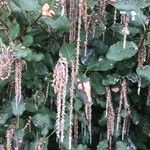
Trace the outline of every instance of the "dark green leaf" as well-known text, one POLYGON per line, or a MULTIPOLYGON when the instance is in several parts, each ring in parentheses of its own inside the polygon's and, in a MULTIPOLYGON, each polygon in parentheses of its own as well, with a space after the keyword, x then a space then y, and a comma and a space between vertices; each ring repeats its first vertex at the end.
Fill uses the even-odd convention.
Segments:
POLYGON ((16 116, 21 116, 25 110, 25 103, 23 102, 18 103, 20 104, 16 104, 16 102, 14 100, 11 102, 13 114, 16 116))
POLYGON ((19 0, 18 3, 19 1, 19 5, 21 9, 21 10, 26 11, 39 11, 40 5, 39 7, 38 0, 19 0))
POLYGON ((97 150, 108 150, 108 141, 106 140, 104 140, 100 142, 99 143, 97 146, 97 150))
POLYGON ((127 145, 121 141, 117 141, 119 142, 116 142, 116 150, 127 150, 127 145))
POLYGON ((80 144, 78 145, 77 146, 72 149, 74 150, 87 150, 89 148, 85 145, 80 144))
POLYGON ((98 58, 99 59, 91 63, 87 66, 87 70, 96 71, 106 71, 112 69, 114 67, 115 63, 113 60, 110 60, 104 57, 105 56, 101 56, 98 58))
POLYGON ((47 114, 43 114, 39 113, 35 115, 34 115, 32 119, 33 120, 33 124, 38 128, 42 129, 45 128, 52 129, 53 127, 52 122, 51 124, 50 116, 47 114))
POLYGON ((12 24, 11 22, 11 27, 9 28, 11 28, 9 37, 10 37, 11 40, 13 40, 18 36, 20 31, 20 27, 16 20, 13 20, 12 24))
POLYGON ((65 43, 61 46, 59 53, 59 56, 62 57, 69 59, 67 60, 69 61, 73 60, 73 57, 75 53, 75 46, 73 44, 69 44, 65 43))
POLYGON ((122 61, 122 60, 130 58, 136 54, 138 50, 138 48, 135 43, 127 41, 126 44, 125 50, 123 47, 123 43, 119 41, 120 42, 118 42, 110 47, 107 54, 106 55, 107 58, 111 60, 118 61, 122 61))
POLYGON ((102 81, 102 84, 106 86, 110 85, 114 85, 119 81, 119 77, 116 75, 107 75, 106 78, 105 77, 102 81))
POLYGON ((150 65, 147 65, 142 68, 137 68, 136 73, 137 71, 138 75, 144 78, 149 81, 150 81, 150 65))
POLYGON ((74 107, 75 111, 77 111, 78 112, 81 108, 83 104, 82 103, 78 98, 75 98, 74 107))
POLYGON ((105 88, 102 84, 102 82, 103 76, 99 73, 93 73, 90 77, 91 81, 92 91, 94 91, 96 94, 101 95, 105 94, 105 88))
POLYGON ((68 19, 64 16, 61 16, 59 17, 55 20, 51 20, 48 22, 51 27, 56 30, 61 31, 68 32, 70 27, 70 23, 68 19))
POLYGON ((27 35, 23 37, 23 45, 26 46, 30 46, 33 42, 33 36, 29 35, 27 35))

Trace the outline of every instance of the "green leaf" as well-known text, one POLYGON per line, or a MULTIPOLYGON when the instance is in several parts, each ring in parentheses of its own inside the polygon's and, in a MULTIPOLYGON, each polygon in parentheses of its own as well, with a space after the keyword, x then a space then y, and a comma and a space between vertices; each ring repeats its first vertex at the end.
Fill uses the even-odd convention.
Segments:
POLYGON ((0 125, 2 125, 6 123, 6 122, 10 117, 8 113, 0 113, 0 125))
POLYGON ((97 150, 108 150, 108 141, 106 140, 104 140, 100 142, 99 143, 97 146, 97 150))
POLYGON ((19 0, 18 2, 21 9, 21 10, 26 11, 39 11, 40 9, 39 10, 40 6, 38 3, 38 0, 19 0))
POLYGON ((88 0, 88 7, 89 5, 90 9, 94 10, 93 9, 97 4, 98 6, 98 1, 88 0))
MULTIPOLYGON (((137 10, 138 8, 136 4, 136 1, 135 0, 130 0, 126 2, 126 1, 122 0, 117 1, 116 3, 114 3, 114 5, 115 7, 120 10, 123 10, 123 11, 133 11, 133 10, 137 10)), ((139 9, 140 9, 140 8, 139 9)))
POLYGON ((106 107, 106 102, 105 98, 101 96, 102 97, 97 97, 96 100, 97 104, 101 105, 99 106, 105 109, 106 107))
POLYGON ((86 56, 84 51, 82 51, 80 55, 80 59, 83 65, 84 64, 86 66, 92 62, 94 61, 95 57, 95 51, 92 49, 87 49, 86 56))
POLYGON ((48 75, 48 70, 45 64, 41 63, 41 62, 37 63, 34 64, 35 74, 39 75, 43 75, 44 77, 44 75, 48 75))
POLYGON ((110 60, 104 57, 105 56, 101 56, 98 58, 99 59, 93 62, 87 66, 87 70, 96 71, 106 71, 112 69, 114 67, 115 63, 113 60, 110 60))
MULTIPOLYGON (((113 26, 112 30, 116 33, 120 34, 121 39, 122 39, 124 34, 123 29, 123 25, 122 25, 118 23, 117 23, 113 26)), ((135 27, 131 26, 129 26, 129 31, 131 36, 131 34, 135 35, 141 31, 140 28, 135 27)))
POLYGON ((59 56, 62 57, 67 58, 69 61, 73 59, 73 56, 75 52, 75 48, 73 44, 69 44, 65 43, 61 46, 59 53, 59 56))
POLYGON ((23 45, 26 46, 31 46, 29 45, 33 44, 33 36, 31 35, 27 35, 23 37, 23 45))
POLYGON ((49 114, 50 118, 55 119, 56 119, 56 115, 55 111, 53 111, 48 108, 44 106, 40 108, 39 113, 44 114, 49 114))
POLYGON ((45 102, 45 94, 41 91, 37 91, 36 94, 37 95, 32 97, 34 97, 36 101, 36 105, 39 106, 43 106, 45 102))
POLYGON ((0 112, 0 125, 2 125, 6 123, 6 121, 12 117, 12 112, 10 104, 10 102, 7 102, 6 104, 2 106, 2 108, 0 112))
POLYGON ((149 47, 150 45, 150 32, 147 33, 147 38, 146 43, 149 47))
POLYGON ((138 75, 149 81, 150 81, 150 65, 146 65, 142 68, 137 68, 137 70, 136 71, 138 75))
POLYGON ((138 125, 140 121, 140 118, 138 112, 134 110, 132 110, 131 115, 132 122, 136 125, 138 125))
POLYGON ((126 47, 127 48, 123 49, 123 43, 119 41, 120 42, 118 42, 110 47, 106 55, 107 58, 111 60, 118 61, 122 61, 122 60, 130 58, 136 54, 138 50, 138 48, 135 43, 127 41, 126 43, 126 47))
POLYGON ((41 129, 45 128, 52 129, 53 127, 52 123, 50 119, 50 116, 47 114, 43 114, 39 113, 35 115, 34 115, 32 119, 33 119, 33 123, 36 127, 41 129))
POLYGON ((105 77, 102 81, 102 84, 106 86, 110 85, 114 85, 119 81, 119 77, 116 75, 107 75, 106 78, 105 77))
POLYGON ((1 36, 0 39, 0 48, 3 44, 3 42, 1 36))
POLYGON ((150 6, 150 0, 141 0, 143 1, 139 0, 136 0, 137 6, 141 8, 144 8, 150 6))
POLYGON ((106 126, 107 122, 107 119, 103 116, 98 122, 99 126, 102 126, 100 127, 106 126))
POLYGON ((51 27, 56 30, 61 31, 68 32, 70 27, 70 23, 68 19, 68 18, 65 17, 65 16, 61 16, 57 18, 57 19, 50 22, 51 27))
POLYGON ((116 150, 127 150, 127 145, 121 141, 117 141, 119 142, 116 142, 116 150))
POLYGON ((81 108, 82 106, 82 102, 77 98, 75 98, 74 106, 74 110, 78 112, 81 108))
POLYGON ((36 112, 36 105, 33 101, 32 99, 27 99, 26 102, 26 111, 32 112, 36 112))
POLYGON ((34 61, 38 61, 36 62, 43 60, 44 59, 44 55, 42 53, 38 53, 31 50, 27 48, 28 49, 24 48, 26 49, 21 49, 21 46, 19 51, 18 49, 17 53, 16 51, 16 56, 19 58, 23 58, 27 60, 28 61, 32 61, 30 60, 34 61))
POLYGON ((21 116, 25 110, 25 103, 21 102, 17 105, 16 106, 16 102, 13 100, 11 103, 13 114, 16 116, 21 116))
POLYGON ((84 145, 80 144, 76 146, 72 149, 75 150, 88 150, 88 149, 87 145, 84 145))
POLYGON ((18 36, 20 31, 20 27, 16 20, 14 20, 11 22, 10 31, 10 35, 9 36, 11 40, 13 40, 18 36))
POLYGON ((102 82, 103 76, 99 73, 97 72, 90 75, 92 89, 96 94, 101 95, 105 94, 105 88, 102 84, 102 82))
POLYGON ((14 12, 20 12, 21 11, 19 7, 12 1, 10 1, 9 4, 10 9, 14 12))
POLYGON ((23 141, 24 135, 24 133, 25 135, 24 130, 19 130, 15 131, 13 138, 13 140, 16 147, 19 141, 23 141))

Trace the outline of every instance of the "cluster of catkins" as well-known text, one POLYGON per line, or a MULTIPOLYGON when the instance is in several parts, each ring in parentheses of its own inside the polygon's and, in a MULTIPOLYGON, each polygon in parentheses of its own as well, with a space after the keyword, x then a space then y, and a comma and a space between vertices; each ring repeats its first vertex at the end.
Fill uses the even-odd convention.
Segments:
MULTIPOLYGON (((75 85, 75 81, 77 81, 77 88, 82 97, 84 101, 85 107, 85 115, 88 123, 88 127, 90 138, 90 142, 92 137, 91 128, 91 111, 92 113, 91 107, 92 103, 91 94, 91 89, 90 80, 80 81, 77 77, 79 69, 79 57, 81 50, 81 29, 83 24, 85 32, 84 53, 86 57, 88 41, 89 26, 92 26, 94 35, 96 22, 98 21, 97 16, 93 17, 88 14, 87 0, 69 0, 66 5, 66 0, 61 0, 60 2, 62 7, 62 11, 61 15, 68 15, 71 23, 68 40, 69 40, 69 43, 76 42, 76 52, 74 60, 71 61, 71 76, 70 74, 71 81, 69 89, 70 91, 70 99, 69 122, 69 149, 73 148, 72 147, 72 133, 73 119, 75 120, 74 137, 76 144, 78 140, 78 119, 77 114, 73 115, 73 105, 75 85), (94 17, 94 21, 93 20, 94 17)), ((121 129, 121 123, 122 125, 122 141, 126 135, 129 131, 130 119, 130 108, 127 97, 126 79, 123 79, 120 90, 120 98, 118 110, 118 114, 116 116, 113 106, 111 90, 109 87, 106 87, 106 100, 107 98, 106 106, 107 128, 107 139, 109 142, 109 149, 111 149, 112 142, 112 138, 114 133, 115 124, 116 122, 116 129, 117 131, 121 129), (125 116, 120 115, 124 109, 126 112, 125 116)), ((69 74, 68 76, 68 63, 66 58, 60 58, 57 63, 54 72, 54 81, 53 83, 55 92, 57 95, 57 110, 56 131, 57 137, 61 143, 63 142, 64 136, 64 123, 65 107, 66 91, 69 74)), ((123 26, 122 32, 124 36, 123 41, 123 47, 125 50, 126 46, 127 36, 130 34, 129 29, 129 20, 130 18, 128 12, 121 11, 121 22, 123 26)), ((99 15, 101 19, 105 14, 106 7, 108 3, 113 3, 118 2, 115 0, 99 0, 99 15)), ((145 61, 146 54, 145 47, 141 47, 141 50, 138 57, 138 63, 139 61, 138 67, 142 67, 145 61)), ((116 20, 116 12, 115 10, 114 23, 116 20)), ((132 20, 135 15, 133 11, 132 20)))
POLYGON ((0 78, 1 80, 5 80, 9 78, 12 73, 14 72, 13 69, 13 64, 15 64, 15 94, 16 108, 17 106, 20 102, 21 98, 21 85, 22 69, 22 63, 21 59, 16 58, 14 55, 14 51, 10 46, 6 47, 5 45, 2 46, 1 44, 0 64, 0 78))
MULTIPOLYGON (((77 117, 74 117, 73 112, 74 93, 75 91, 75 81, 79 82, 77 87, 83 98, 90 102, 87 104, 89 105, 85 104, 85 110, 86 118, 88 121, 88 128, 90 136, 91 138, 91 103, 92 105, 91 99, 92 101, 91 96, 89 93, 91 92, 90 81, 90 80, 85 81, 81 81, 77 80, 77 78, 79 67, 79 58, 81 46, 81 41, 80 37, 81 33, 81 29, 82 23, 83 23, 85 31, 86 31, 86 36, 84 46, 85 44, 85 54, 86 52, 87 47, 88 31, 88 22, 87 5, 87 1, 85 0, 80 0, 78 1, 74 0, 70 0, 69 3, 69 18, 71 22, 71 26, 69 35, 68 40, 69 38, 69 43, 73 43, 72 42, 76 43, 76 53, 75 57, 71 62, 71 66, 70 85, 69 89, 70 95, 70 99, 69 120, 69 130, 68 134, 69 138, 69 141, 68 145, 70 150, 72 147, 72 139, 73 133, 72 129, 73 125, 73 119, 75 120, 74 133, 75 140, 77 143, 78 139, 78 121, 77 117)), ((60 58, 57 63, 54 70, 54 78, 53 82, 54 90, 57 95, 57 110, 56 131, 57 137, 61 143, 62 141, 63 143, 64 137, 65 107, 66 92, 68 77, 68 63, 66 59, 67 58, 60 58)), ((63 0, 61 1, 62 11, 61 15, 66 15, 68 6, 66 6, 66 2, 67 1, 63 0)), ((74 115, 77 116, 77 114, 74 115)))
POLYGON ((120 90, 120 94, 119 105, 117 115, 116 117, 115 113, 112 100, 112 96, 111 91, 109 87, 106 87, 106 109, 107 127, 107 139, 109 142, 109 149, 111 149, 112 142, 112 138, 114 134, 114 130, 118 131, 116 132, 120 131, 121 127, 121 123, 122 125, 122 140, 124 140, 125 135, 127 135, 129 131, 130 121, 130 117, 131 113, 130 110, 130 106, 128 102, 127 95, 127 90, 126 79, 123 79, 122 82, 120 90), (124 112, 124 114, 122 117, 122 112, 124 112), (115 122, 116 124, 116 129, 115 126, 115 122))

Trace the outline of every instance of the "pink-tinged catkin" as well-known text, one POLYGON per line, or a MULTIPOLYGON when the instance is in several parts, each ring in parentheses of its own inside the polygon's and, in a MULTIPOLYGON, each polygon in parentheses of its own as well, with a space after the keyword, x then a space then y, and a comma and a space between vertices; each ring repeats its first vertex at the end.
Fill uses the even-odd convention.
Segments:
POLYGON ((146 48, 147 47, 143 46, 139 49, 138 58, 138 66, 139 68, 143 68, 144 62, 145 64, 147 53, 146 52, 146 48))
POLYGON ((14 61, 13 50, 9 47, 4 47, 0 49, 2 50, 0 51, 2 51, 0 55, 0 79, 3 80, 8 79, 12 72, 12 65, 14 61))
POLYGON ((114 132, 114 126, 115 118, 115 114, 113 106, 112 101, 111 91, 109 87, 106 87, 106 101, 107 99, 106 106, 106 110, 107 124, 107 139, 109 142, 109 150, 113 149, 112 148, 111 146, 112 144, 112 139, 114 132))
POLYGON ((22 63, 21 59, 17 59, 15 62, 15 97, 16 105, 17 107, 20 102, 22 97, 21 95, 22 87, 22 85, 21 87, 22 79, 22 63))
POLYGON ((105 14, 105 12, 108 0, 100 0, 99 3, 99 13, 101 17, 102 15, 102 18, 105 14))
POLYGON ((130 110, 130 106, 127 99, 127 90, 126 79, 123 79, 121 86, 120 95, 120 99, 118 111, 117 120, 117 131, 119 130, 119 126, 121 123, 121 113, 122 109, 127 111, 127 113, 124 117, 123 119, 122 134, 122 140, 124 140, 125 135, 129 132, 130 120, 130 116, 131 112, 130 110))
POLYGON ((74 143, 77 144, 78 143, 79 135, 79 128, 78 123, 79 125, 78 120, 78 114, 75 114, 74 125, 74 143))
POLYGON ((8 150, 12 150, 12 142, 13 138, 14 130, 13 128, 9 128, 8 130, 7 128, 6 135, 6 149, 8 150))
POLYGON ((119 105, 117 117, 117 123, 116 127, 117 131, 119 130, 119 126, 121 122, 121 112, 123 101, 123 94, 121 89, 120 94, 120 96, 119 105))
POLYGON ((71 69, 72 69, 71 75, 71 79, 70 94, 70 104, 69 119, 69 150, 71 150, 72 146, 72 129, 73 121, 72 123, 73 117, 73 105, 74 93, 75 85, 74 87, 75 77, 75 67, 73 62, 72 61, 72 65, 71 69))
POLYGON ((87 125, 89 133, 90 143, 91 145, 92 143, 92 123, 91 125, 92 117, 92 110, 91 106, 85 106, 85 110, 86 118, 88 122, 88 125, 87 125))
POLYGON ((57 95, 57 103, 56 101, 57 109, 57 113, 56 118, 57 116, 56 123, 56 130, 57 138, 61 141, 59 142, 63 142, 64 138, 64 129, 65 113, 65 104, 66 94, 66 90, 68 79, 68 63, 66 59, 67 58, 60 58, 57 63, 54 70, 54 74, 53 76, 54 80, 53 81, 54 91, 57 95))
POLYGON ((76 40, 76 38, 77 28, 76 28, 78 20, 78 10, 79 12, 78 7, 78 1, 76 0, 70 0, 69 3, 70 7, 69 8, 69 17, 71 24, 70 30, 69 33, 69 42, 75 42, 76 40))
POLYGON ((83 9, 82 13, 84 13, 82 15, 84 24, 85 34, 84 48, 85 49, 84 52, 85 57, 87 53, 88 37, 89 33, 88 29, 89 29, 90 20, 88 16, 88 11, 87 0, 84 0, 83 3, 83 9))
POLYGON ((78 73, 79 67, 79 58, 80 52, 81 38, 80 40, 81 36, 80 38, 81 31, 81 27, 82 21, 81 22, 82 16, 82 9, 83 5, 82 7, 83 0, 79 0, 79 11, 78 20, 78 24, 77 39, 76 54, 76 60, 75 71, 75 75, 79 74, 78 73))

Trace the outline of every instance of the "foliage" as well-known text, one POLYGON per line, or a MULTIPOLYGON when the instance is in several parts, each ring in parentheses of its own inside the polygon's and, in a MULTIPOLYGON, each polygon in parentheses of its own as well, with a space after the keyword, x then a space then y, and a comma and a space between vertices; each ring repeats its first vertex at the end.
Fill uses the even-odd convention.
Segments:
MULTIPOLYGON (((87 50, 87 54, 84 56, 84 49, 85 31, 83 26, 81 30, 81 47, 79 71, 78 77, 82 78, 84 76, 90 78, 93 103, 92 108, 92 145, 89 144, 89 136, 88 131, 82 130, 82 125, 87 124, 87 121, 84 115, 84 103, 79 93, 75 89, 74 106, 74 114, 79 115, 79 139, 78 144, 73 141, 73 150, 83 150, 92 149, 103 150, 108 149, 106 123, 105 113, 106 109, 106 93, 105 86, 109 86, 112 92, 112 100, 116 114, 119 106, 119 91, 121 88, 121 82, 125 77, 127 80, 127 95, 131 111, 131 116, 130 129, 129 133, 123 141, 121 138, 121 131, 115 131, 113 139, 112 149, 121 150, 126 150, 137 149, 146 150, 150 149, 150 106, 148 102, 150 98, 150 92, 148 93, 150 82, 150 61, 149 57, 150 45, 150 20, 148 20, 150 14, 149 10, 150 0, 119 0, 114 3, 108 4, 106 8, 106 16, 100 16, 98 8, 99 0, 88 0, 88 13, 94 17, 96 13, 101 20, 96 24, 94 33, 92 26, 89 27, 89 33, 87 50), (121 23, 121 15, 124 11, 128 12, 130 17, 129 28, 130 33, 127 37, 126 45, 123 49, 124 39, 124 34, 122 30, 123 26, 121 23), (142 46, 145 46, 147 55, 143 68, 138 68, 138 54, 142 46), (139 88, 141 88, 141 92, 139 94, 139 88), (135 15, 132 14, 134 11, 135 15), (114 16, 116 11, 116 16, 114 16)), ((33 148, 40 139, 43 139, 41 146, 41 150, 52 149, 68 149, 69 105, 69 89, 67 92, 65 126, 65 136, 64 143, 60 144, 56 142, 55 126, 56 116, 56 96, 54 92, 52 84, 53 76, 52 76, 55 65, 59 57, 66 57, 69 64, 69 75, 71 74, 70 70, 76 51, 76 43, 69 43, 66 37, 68 36, 71 25, 69 18, 61 15, 61 5, 56 8, 55 13, 52 17, 42 16, 42 7, 47 1, 52 9, 56 1, 52 0, 6 0, 4 3, 0 1, 0 50, 3 47, 9 47, 14 50, 13 53, 14 57, 23 60, 22 82, 22 96, 21 103, 16 107, 15 99, 14 72, 14 64, 12 67, 12 72, 9 78, 5 80, 0 80, 0 102, 1 106, 0 121, 0 145, 6 145, 6 133, 9 127, 16 129, 13 135, 12 144, 15 146, 19 141, 21 145, 20 149, 29 150, 33 148), (31 122, 28 118, 31 117, 31 122)), ((125 111, 120 113, 123 117, 126 112, 125 111)))

